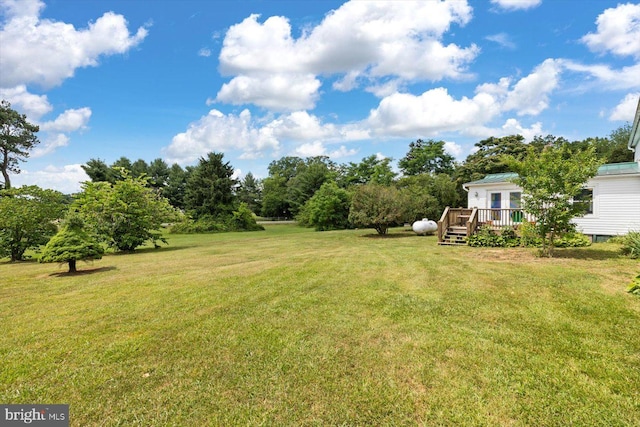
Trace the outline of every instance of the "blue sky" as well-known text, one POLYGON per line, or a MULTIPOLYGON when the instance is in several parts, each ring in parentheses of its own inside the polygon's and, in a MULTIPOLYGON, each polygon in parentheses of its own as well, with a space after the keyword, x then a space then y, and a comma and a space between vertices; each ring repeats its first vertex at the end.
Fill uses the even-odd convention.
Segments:
POLYGON ((271 161, 286 155, 306 156, 327 155, 338 163, 355 162, 373 154, 398 160, 406 154, 410 142, 420 138, 447 141, 447 150, 462 161, 477 142, 487 137, 521 133, 528 141, 536 135, 552 134, 573 140, 606 135, 632 119, 640 94, 640 4, 603 0, 371 1, 131 0, 0 0, 0 96, 41 126, 39 146, 13 179, 13 185, 34 184, 67 192, 77 191, 87 178, 79 166, 94 157, 111 163, 121 156, 149 161, 159 157, 186 166, 211 151, 222 152, 241 177, 248 172, 263 178, 271 161))

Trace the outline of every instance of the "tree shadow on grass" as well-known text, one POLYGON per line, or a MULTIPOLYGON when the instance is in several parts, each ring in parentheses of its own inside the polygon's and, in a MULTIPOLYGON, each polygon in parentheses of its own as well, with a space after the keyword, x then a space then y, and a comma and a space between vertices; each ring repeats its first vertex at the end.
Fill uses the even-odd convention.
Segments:
POLYGON ((116 270, 116 266, 107 266, 105 267, 94 268, 86 269, 78 269, 78 271, 74 273, 70 273, 67 271, 63 272, 53 273, 48 276, 53 277, 73 277, 89 275, 112 271, 116 270))
POLYGON ((126 251, 110 252, 109 255, 111 256, 134 255, 138 254, 153 253, 171 252, 191 248, 196 246, 163 246, 161 247, 146 247, 138 248, 133 251, 126 251))
POLYGON ((406 233, 390 233, 382 235, 380 234, 374 233, 362 235, 361 237, 367 238, 378 239, 391 239, 400 238, 415 237, 415 235, 412 231, 412 234, 406 233))
POLYGON ((589 248, 555 248, 553 254, 553 258, 579 259, 590 260, 603 260, 614 259, 622 257, 620 253, 615 251, 589 248))

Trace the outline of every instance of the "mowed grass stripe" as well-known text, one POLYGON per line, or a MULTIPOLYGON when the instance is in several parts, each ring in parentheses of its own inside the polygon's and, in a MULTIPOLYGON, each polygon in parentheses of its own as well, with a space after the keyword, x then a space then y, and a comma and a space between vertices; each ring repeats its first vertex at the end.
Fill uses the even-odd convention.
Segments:
POLYGON ((640 340, 638 336, 640 300, 625 293, 625 285, 640 269, 636 261, 617 257, 615 244, 558 252, 559 258, 542 260, 526 249, 481 249, 437 246, 434 237, 418 237, 399 228, 386 238, 371 237, 371 229, 317 233, 288 225, 269 225, 265 232, 193 236, 169 236, 170 246, 162 250, 144 249, 133 255, 110 255, 91 265, 78 265, 89 272, 75 276, 61 274, 65 268, 33 263, 0 264, 0 359, 0 401, 12 403, 51 402, 71 403, 72 425, 580 425, 637 425, 640 420, 640 340))

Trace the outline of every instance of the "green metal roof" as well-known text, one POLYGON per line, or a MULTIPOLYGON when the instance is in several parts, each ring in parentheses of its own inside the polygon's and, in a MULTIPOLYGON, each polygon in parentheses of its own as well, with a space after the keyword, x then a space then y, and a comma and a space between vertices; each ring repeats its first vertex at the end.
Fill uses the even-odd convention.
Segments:
POLYGON ((516 173, 509 172, 507 173, 489 174, 482 179, 463 184, 466 186, 471 184, 475 185, 490 184, 496 183, 509 182, 509 180, 517 177, 516 173))
POLYGON ((632 174, 636 174, 640 173, 640 165, 636 162, 624 162, 626 163, 605 164, 599 167, 598 171, 597 176, 606 176, 615 175, 632 174))
MULTIPOLYGON (((605 164, 599 167, 598 171, 596 176, 607 176, 633 174, 640 174, 640 164, 637 162, 624 162, 626 163, 605 164)), ((483 179, 465 183, 464 186, 473 185, 478 185, 510 182, 511 179, 515 178, 518 174, 509 172, 509 173, 490 174, 484 177, 483 179)))

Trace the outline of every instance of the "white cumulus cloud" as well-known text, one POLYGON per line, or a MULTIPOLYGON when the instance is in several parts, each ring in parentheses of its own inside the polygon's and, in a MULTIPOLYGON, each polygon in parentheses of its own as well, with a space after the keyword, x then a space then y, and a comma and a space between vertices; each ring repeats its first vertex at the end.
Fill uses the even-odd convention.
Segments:
POLYGON ((444 131, 451 131, 460 130, 467 126, 485 122, 493 118, 500 110, 500 106, 490 94, 480 93, 472 98, 463 97, 457 101, 448 92, 446 88, 437 88, 425 92, 418 96, 405 93, 397 93, 382 99, 377 108, 371 111, 363 126, 369 126, 376 135, 412 137, 419 135, 432 136, 444 131))
POLYGON ((235 105, 252 104, 272 110, 281 111, 304 109, 310 109, 314 107, 321 83, 311 74, 273 74, 271 75, 251 76, 241 75, 224 84, 217 95, 216 101, 235 105))
POLYGON ((21 173, 12 177, 12 183, 14 186, 31 185, 38 185, 44 188, 48 188, 56 190, 66 194, 78 193, 81 189, 81 182, 90 181, 89 177, 82 168, 80 164, 73 164, 61 167, 49 166, 41 170, 27 170, 23 169, 21 173))
POLYGON ((338 76, 333 86, 334 90, 347 91, 356 88, 362 81, 375 87, 380 84, 379 79, 389 79, 436 81, 446 78, 468 78, 467 66, 480 52, 476 45, 465 47, 441 42, 443 35, 454 24, 464 26, 471 20, 472 10, 466 1, 440 2, 426 1, 349 1, 325 16, 321 23, 305 31, 296 39, 292 34, 291 25, 285 17, 272 16, 259 23, 259 15, 251 15, 241 22, 229 28, 225 36, 219 58, 221 72, 233 78, 218 92, 217 101, 235 104, 253 104, 280 111, 313 108, 321 83, 318 76, 338 76), (289 86, 283 87, 282 82, 288 82, 289 86))
POLYGON ((55 120, 43 123, 40 125, 40 129, 44 131, 69 132, 77 131, 85 128, 91 116, 92 112, 90 108, 85 107, 78 109, 71 109, 67 110, 58 116, 55 120))
POLYGON ((518 81, 513 88, 507 95, 507 98, 503 110, 516 110, 518 115, 537 115, 548 107, 550 93, 557 88, 562 69, 560 61, 552 59, 548 59, 536 67, 532 73, 518 81))
POLYGON ((632 56, 636 58, 640 58, 640 4, 626 3, 628 4, 620 4, 613 8, 606 9, 596 20, 597 28, 597 32, 585 35, 581 40, 594 52, 610 53, 621 56, 632 56))
POLYGON ((508 10, 524 10, 534 8, 538 6, 542 3, 542 0, 491 0, 491 3, 496 5, 503 9, 508 10))
POLYGON ((37 121, 44 115, 50 112, 53 108, 49 102, 46 95, 37 95, 29 93, 25 85, 19 85, 12 88, 0 88, 0 98, 4 99, 11 103, 13 109, 27 116, 30 121, 37 121))
POLYGON ((269 150, 276 151, 279 147, 279 141, 273 136, 270 128, 259 128, 253 123, 251 114, 248 110, 244 110, 238 115, 231 114, 226 115, 214 109, 197 121, 190 124, 187 130, 174 136, 170 145, 162 150, 168 161, 183 164, 192 162, 212 151, 223 152, 233 150, 241 151, 241 158, 252 158, 260 156, 263 152, 269 150))
POLYGON ((48 19, 42 21, 39 16, 45 4, 40 1, 4 1, 0 5, 1 12, 5 12, 5 20, 0 23, 0 41, 2 45, 2 53, 0 57, 0 87, 13 87, 24 84, 37 84, 46 88, 61 84, 63 80, 73 76, 76 69, 81 67, 96 66, 100 56, 122 53, 139 44, 147 35, 147 30, 141 26, 135 34, 130 34, 124 16, 111 12, 107 12, 95 21, 88 23, 88 27, 78 30, 73 25, 48 19))
POLYGON ((614 121, 626 121, 633 122, 640 98, 640 92, 634 92, 636 93, 631 93, 625 96, 625 98, 614 108, 609 117, 609 120, 614 121))

